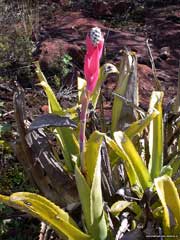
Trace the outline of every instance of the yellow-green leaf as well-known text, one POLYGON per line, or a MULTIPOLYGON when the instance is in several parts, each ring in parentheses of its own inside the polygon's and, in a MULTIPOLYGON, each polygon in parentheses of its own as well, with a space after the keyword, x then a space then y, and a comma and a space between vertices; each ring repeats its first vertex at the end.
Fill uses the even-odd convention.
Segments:
POLYGON ((167 175, 171 177, 173 172, 173 170, 171 166, 167 165, 168 166, 163 166, 161 169, 160 176, 167 175))
POLYGON ((102 143, 104 136, 105 135, 97 131, 94 131, 91 135, 86 144, 85 153, 84 159, 85 159, 86 174, 86 178, 89 185, 91 186, 93 181, 95 168, 97 163, 97 159, 101 157, 101 156, 100 152, 102 143))
POLYGON ((153 179, 159 176, 161 169, 163 165, 163 127, 162 108, 162 102, 164 93, 162 92, 154 91, 152 94, 149 107, 150 111, 155 108, 159 113, 159 115, 150 122, 149 139, 149 147, 150 157, 149 166, 148 166, 150 174, 152 178, 153 179))
POLYGON ((40 82, 38 85, 42 86, 48 98, 48 100, 50 104, 50 106, 52 110, 52 112, 60 115, 64 115, 64 113, 59 103, 58 102, 56 97, 51 88, 47 82, 47 81, 43 73, 40 68, 39 62, 35 62, 36 70, 37 75, 40 82))
POLYGON ((37 194, 30 193, 26 192, 18 192, 20 193, 16 193, 12 194, 8 199, 6 196, 0 195, 0 201, 12 207, 16 208, 20 210, 28 213, 35 217, 39 218, 40 220, 45 222, 53 228, 59 235, 59 236, 63 237, 65 236, 72 240, 82 239, 86 240, 87 239, 92 239, 90 236, 82 232, 78 227, 72 218, 63 210, 47 199, 37 194))
POLYGON ((118 69, 114 65, 110 63, 107 63, 103 65, 100 69, 99 77, 95 88, 91 96, 91 100, 94 107, 95 109, 96 107, 100 93, 101 89, 101 87, 104 81, 105 81, 109 74, 116 73, 116 74, 119 73, 118 69))
POLYGON ((87 84, 86 80, 79 77, 78 77, 77 81, 78 93, 78 98, 80 103, 81 101, 81 97, 83 93, 83 92, 85 89, 87 84))
POLYGON ((172 176, 176 174, 180 167, 180 157, 178 156, 177 158, 177 156, 171 160, 168 165, 169 166, 171 167, 173 172, 172 175, 172 176))
POLYGON ((142 132, 150 123, 159 113, 157 110, 153 109, 145 118, 137 121, 133 123, 125 130, 125 134, 130 138, 132 139, 134 136, 142 132))
POLYGON ((55 135, 60 145, 64 157, 66 168, 67 166, 68 171, 74 172, 74 167, 73 156, 75 156, 78 158, 80 153, 79 146, 79 144, 76 137, 75 136, 72 129, 68 128, 59 129, 58 127, 54 129, 54 131, 55 135))
POLYGON ((81 172, 76 165, 75 172, 75 176, 78 190, 87 227, 89 233, 94 239, 99 240, 105 240, 107 236, 107 227, 104 215, 103 208, 103 204, 101 184, 101 157, 100 150, 104 135, 98 131, 94 131, 90 137, 86 145, 85 158, 85 162, 86 170, 83 177, 81 172))
POLYGON ((179 233, 180 231, 180 200, 178 192, 176 187, 174 183, 170 177, 168 176, 163 176, 154 179, 154 183, 157 191, 157 193, 164 209, 164 222, 163 220, 165 234, 172 234, 179 233), (175 224, 174 226, 174 222, 175 220, 175 224))
POLYGON ((91 209, 90 207, 91 213, 91 219, 92 223, 91 228, 91 234, 95 240, 103 240, 107 239, 107 227, 104 214, 103 207, 102 191, 101 186, 101 158, 99 157, 94 156, 92 157, 96 158, 96 164, 94 170, 93 179, 90 196, 90 203, 91 209))
MULTIPOLYGON (((130 77, 132 76, 132 72, 133 68, 135 72, 135 70, 134 66, 136 59, 135 54, 128 51, 124 51, 120 64, 119 73, 119 77, 115 91, 115 93, 116 93, 124 97, 125 97, 127 91, 128 85, 129 80, 130 82, 130 77)), ((112 111, 112 120, 111 131, 113 135, 113 132, 118 130, 118 127, 120 119, 122 112, 123 105, 123 101, 115 95, 114 98, 113 106, 112 111)), ((137 89, 133 89, 133 93, 132 94, 136 92, 137 89)), ((134 80, 137 81, 137 79, 134 80)))
MULTIPOLYGON (((68 128, 61 128, 61 129, 57 127, 57 128, 54 129, 55 136, 56 136, 60 144, 61 149, 64 157, 65 163, 67 170, 73 172, 74 170, 74 164, 72 160, 72 156, 76 156, 79 157, 79 145, 77 140, 74 134, 72 129, 68 128)), ((39 85, 42 86, 48 98, 50 108, 50 112, 57 114, 61 116, 67 116, 71 118, 74 118, 76 114, 67 110, 64 111, 61 107, 56 97, 51 88, 48 84, 45 77, 42 72, 41 70, 38 62, 35 63, 36 67, 36 72, 40 81, 39 85)))
POLYGON ((84 215, 86 226, 88 230, 89 233, 91 229, 92 220, 91 222, 90 198, 90 187, 86 181, 86 179, 85 179, 77 165, 76 163, 75 168, 75 175, 76 183, 82 208, 84 215))
POLYGON ((114 203, 111 207, 111 213, 116 216, 118 216, 121 212, 127 208, 129 208, 138 215, 142 211, 141 209, 136 202, 130 202, 123 200, 119 201, 118 201, 114 203))
POLYGON ((123 159, 124 158, 124 154, 121 149, 120 149, 115 141, 106 135, 105 134, 105 138, 106 142, 112 151, 112 152, 109 153, 109 155, 113 156, 110 158, 112 167, 116 164, 118 163, 119 158, 123 159))
POLYGON ((123 160, 123 163, 125 167, 129 180, 132 187, 138 187, 138 191, 136 191, 136 192, 139 197, 143 197, 142 196, 143 189, 138 177, 138 176, 135 170, 131 161, 126 153, 123 148, 119 147, 120 142, 118 145, 114 140, 113 141, 110 137, 106 136, 105 137, 106 141, 108 145, 112 150, 113 151, 110 157, 111 163, 112 167, 113 166, 118 163, 117 160, 118 160, 117 156, 119 156, 120 159, 123 160), (114 156, 114 160, 113 158, 114 156))
POLYGON ((135 171, 139 181, 143 189, 144 190, 149 187, 151 186, 151 178, 145 165, 143 161, 135 148, 135 147, 132 142, 126 135, 126 134, 120 131, 114 133, 114 138, 116 142, 119 147, 126 155, 128 160, 132 165, 135 171))

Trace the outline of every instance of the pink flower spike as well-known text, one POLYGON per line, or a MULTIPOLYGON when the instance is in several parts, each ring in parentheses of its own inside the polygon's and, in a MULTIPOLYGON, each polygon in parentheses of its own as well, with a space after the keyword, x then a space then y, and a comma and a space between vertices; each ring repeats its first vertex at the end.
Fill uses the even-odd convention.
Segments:
POLYGON ((92 28, 90 34, 87 35, 86 40, 86 47, 87 49, 85 57, 84 66, 84 72, 87 83, 87 90, 91 93, 92 93, 96 85, 98 79, 100 63, 100 57, 101 59, 104 43, 104 39, 102 35, 101 31, 99 28, 95 27, 96 28, 92 28))

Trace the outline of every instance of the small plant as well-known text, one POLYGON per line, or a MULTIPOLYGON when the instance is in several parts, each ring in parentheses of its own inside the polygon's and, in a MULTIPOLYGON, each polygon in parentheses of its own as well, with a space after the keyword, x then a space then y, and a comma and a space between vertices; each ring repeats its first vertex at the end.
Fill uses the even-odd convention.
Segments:
POLYGON ((47 75, 53 75, 55 76, 52 83, 53 84, 59 89, 63 84, 66 85, 64 80, 68 75, 68 74, 72 73, 73 69, 72 58, 69 54, 65 54, 61 56, 58 56, 54 61, 54 62, 49 65, 48 69, 46 69, 47 73, 47 75))

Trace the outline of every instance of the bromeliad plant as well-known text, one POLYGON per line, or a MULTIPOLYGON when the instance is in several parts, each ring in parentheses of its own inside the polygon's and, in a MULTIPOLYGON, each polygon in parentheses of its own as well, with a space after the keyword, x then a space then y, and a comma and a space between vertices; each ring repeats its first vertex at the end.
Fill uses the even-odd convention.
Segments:
POLYGON ((163 120, 162 106, 163 92, 155 91, 152 94, 147 114, 138 105, 137 62, 135 54, 128 51, 123 52, 119 70, 113 65, 108 63, 100 67, 100 60, 103 50, 104 38, 99 28, 93 28, 86 38, 87 51, 85 56, 84 71, 86 80, 78 78, 78 91, 79 101, 73 108, 63 109, 60 105, 41 71, 39 64, 35 63, 37 75, 40 81, 39 85, 44 89, 48 99, 49 113, 34 120, 29 128, 29 134, 21 126, 22 120, 16 109, 18 127, 20 131, 22 150, 25 157, 23 162, 30 170, 33 178, 43 194, 51 200, 36 194, 22 192, 13 194, 9 197, 0 195, 0 201, 10 206, 29 213, 51 226, 62 239, 92 239, 96 240, 115 239, 120 239, 124 236, 136 239, 144 239, 144 235, 162 234, 155 228, 162 229, 164 235, 178 235, 180 228, 180 201, 178 192, 180 183, 179 176, 179 169, 180 163, 178 155, 179 151, 179 123, 177 111, 167 117, 163 120), (89 114, 89 102, 96 110, 102 84, 109 73, 115 73, 119 76, 114 96, 112 122, 109 128, 110 134, 95 131, 88 135, 86 125, 89 114), (54 134, 60 147, 63 159, 59 159, 58 153, 54 149, 50 154, 46 148, 29 157, 34 146, 33 141, 41 148, 40 142, 45 146, 46 127, 54 134), (62 207, 66 207, 79 201, 82 207, 81 229, 62 207), (127 116, 124 112, 129 113, 128 126, 125 121, 127 116), (77 112, 77 108, 81 108, 80 121, 77 112), (173 129, 170 123, 170 118, 174 123, 173 129), (118 178, 114 177, 118 169, 118 178), (56 202, 60 206, 56 205, 49 200, 56 202), (164 131, 164 121, 167 129, 164 131), (164 138, 164 132, 169 134, 164 138), (139 119, 133 121, 139 115, 139 119))
MULTIPOLYGON (((60 105, 41 71, 38 63, 35 63, 36 71, 40 82, 38 86, 42 86, 48 98, 49 113, 35 120, 31 125, 28 133, 23 140, 28 143, 23 148, 23 152, 27 153, 27 147, 33 147, 32 141, 38 136, 37 131, 41 130, 41 134, 44 127, 50 127, 50 130, 55 134, 63 156, 63 160, 59 161, 56 153, 54 156, 50 155, 42 162, 40 158, 38 160, 45 168, 47 163, 51 167, 49 160, 54 161, 55 169, 61 167, 62 173, 62 177, 55 179, 63 182, 65 186, 59 186, 66 189, 66 193, 62 190, 59 199, 63 198, 62 202, 55 197, 55 201, 65 206, 64 201, 67 198, 67 205, 77 201, 76 196, 73 192, 74 201, 68 196, 72 194, 70 186, 68 194, 68 186, 74 182, 63 181, 65 171, 70 178, 75 178, 83 211, 83 221, 85 233, 81 230, 69 215, 62 209, 43 197, 36 194, 28 193, 16 193, 8 197, 0 195, 1 201, 8 205, 32 214, 48 224, 58 233, 61 238, 68 239, 107 239, 107 227, 103 207, 103 201, 101 187, 101 162, 100 151, 104 135, 99 132, 95 131, 86 143, 85 137, 86 117, 87 113, 88 103, 91 97, 95 95, 97 101, 100 89, 100 84, 96 91, 96 95, 92 94, 98 80, 99 71, 99 63, 103 48, 103 37, 99 28, 94 28, 87 37, 87 52, 85 62, 85 75, 87 79, 86 87, 81 91, 81 103, 80 130, 79 145, 77 134, 73 128, 76 127, 76 123, 78 118, 77 113, 77 109, 78 105, 70 109, 63 109, 60 105), (90 159, 92 150, 95 155, 90 159), (101 38, 99 44, 99 40, 95 38, 101 38), (29 133, 32 133, 29 138, 29 133), (85 152, 85 145, 87 150, 85 152)), ((52 196, 45 192, 49 198, 54 197, 54 193, 60 190, 53 186, 52 175, 48 171, 50 168, 46 171, 53 190, 52 196)), ((29 169, 34 169, 35 162, 28 156, 27 165, 29 169)), ((32 175, 37 182, 41 180, 38 172, 32 170, 32 175)), ((104 72, 101 70, 102 76, 98 81, 102 82, 108 74, 108 71, 104 72)), ((15 96, 16 106, 22 101, 15 96)), ((115 67, 109 70, 109 72, 117 71, 115 67)), ((42 192, 46 190, 39 184, 42 192)), ((56 178, 59 173, 57 170, 54 176, 56 178)), ((39 137, 43 138, 42 133, 39 137)), ((47 176, 45 182, 46 186, 47 176)), ((36 160, 37 163, 37 155, 36 160)))

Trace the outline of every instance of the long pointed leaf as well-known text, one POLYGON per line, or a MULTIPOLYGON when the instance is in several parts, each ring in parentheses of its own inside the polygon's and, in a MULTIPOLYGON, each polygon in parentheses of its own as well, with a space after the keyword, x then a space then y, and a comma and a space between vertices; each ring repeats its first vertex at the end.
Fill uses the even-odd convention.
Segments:
POLYGON ((66 128, 62 129, 58 128, 56 128, 55 127, 54 132, 60 144, 64 158, 66 167, 67 167, 68 171, 74 172, 74 164, 72 160, 75 155, 78 159, 80 153, 79 146, 79 144, 76 137, 75 136, 72 129, 66 128))
POLYGON ((126 153, 123 148, 119 147, 119 146, 115 141, 110 138, 106 136, 105 137, 106 141, 108 145, 113 151, 112 157, 114 157, 115 158, 110 158, 111 162, 112 167, 113 166, 116 164, 118 159, 117 157, 118 155, 120 159, 123 160, 123 163, 125 167, 129 180, 132 187, 138 186, 138 191, 136 191, 136 192, 139 197, 143 197, 142 196, 143 189, 138 177, 138 176, 134 168, 132 163, 126 153))
POLYGON ((30 214, 35 217, 36 217, 50 225, 61 237, 65 236, 72 240, 83 239, 91 239, 91 237, 80 230, 74 221, 66 212, 51 202, 47 199, 39 195, 31 193, 23 192, 18 192, 20 193, 16 193, 12 194, 8 199, 6 196, 0 195, 0 201, 1 201, 8 205, 30 214))
MULTIPOLYGON (((119 77, 116 89, 115 88, 115 93, 127 98, 127 99, 131 101, 135 104, 137 105, 137 87, 136 66, 136 58, 134 54, 127 51, 124 51, 120 65, 119 72, 119 77)), ((123 101, 118 97, 115 94, 114 99, 112 111, 112 121, 111 130, 112 134, 119 129, 120 120, 120 118, 122 123, 122 117, 123 101)), ((133 109, 126 106, 126 109, 123 113, 129 114, 128 116, 130 120, 134 119, 133 115, 133 109)), ((125 118, 127 123, 127 115, 125 118)))
POLYGON ((86 174, 86 178, 89 185, 91 186, 93 181, 95 168, 97 163, 97 159, 102 156, 100 156, 100 151, 102 143, 104 136, 105 135, 97 131, 96 131, 92 133, 86 144, 85 156, 85 160, 86 174), (93 156, 92 154, 93 152, 93 156))
POLYGON ((53 92, 51 88, 48 84, 46 79, 43 73, 40 68, 39 62, 35 62, 36 70, 37 75, 40 82, 38 85, 42 86, 48 98, 48 100, 50 104, 51 108, 53 108, 53 113, 61 115, 64 115, 63 109, 61 107, 56 98, 56 97, 53 92))
POLYGON ((153 91, 150 102, 150 106, 149 109, 151 110, 155 108, 158 112, 159 110, 159 115, 151 121, 150 125, 149 136, 149 145, 150 157, 149 166, 148 166, 150 174, 152 178, 153 179, 159 176, 161 169, 163 165, 163 128, 162 109, 162 102, 164 93, 162 92, 153 91))
POLYGON ((104 81, 105 81, 109 74, 114 73, 119 73, 118 69, 112 64, 111 63, 107 63, 103 65, 100 69, 100 71, 98 81, 94 90, 91 97, 92 103, 94 107, 95 109, 96 107, 100 93, 101 87, 104 81))
POLYGON ((168 176, 161 176, 163 177, 155 178, 154 180, 155 186, 159 197, 161 202, 164 209, 164 220, 163 225, 164 223, 164 228, 165 234, 170 234, 179 233, 180 231, 180 200, 179 195, 174 183, 170 177, 168 176), (173 221, 175 221, 175 225, 174 226, 173 221))
POLYGON ((83 93, 84 89, 85 90, 87 83, 85 79, 78 77, 77 81, 78 95, 78 99, 80 103, 81 101, 81 97, 83 93))
POLYGON ((130 202, 122 200, 120 201, 118 201, 114 203, 111 207, 111 213, 116 216, 118 216, 121 212, 127 208, 130 208, 134 213, 138 215, 139 214, 143 211, 142 210, 139 205, 135 202, 130 202))
POLYGON ((93 238, 98 240, 100 239, 105 240, 107 236, 107 228, 105 219, 103 211, 103 205, 101 185, 101 155, 100 150, 104 136, 105 135, 95 130, 91 135, 89 139, 86 144, 86 149, 84 157, 85 157, 85 163, 86 171, 84 177, 76 165, 75 172, 75 176, 78 190, 85 218, 88 231, 92 236, 93 238))
MULTIPOLYGON (((57 127, 58 128, 55 128, 54 132, 56 136, 59 141, 60 145, 64 158, 67 169, 72 172, 74 171, 74 164, 72 161, 72 157, 75 156, 79 156, 79 145, 77 140, 72 130, 72 129, 67 128, 61 129, 57 127)), ((39 86, 40 84, 43 88, 48 98, 49 103, 50 107, 50 111, 55 114, 57 114, 61 116, 66 116, 70 117, 68 112, 63 110, 57 100, 51 88, 48 84, 42 72, 38 63, 37 62, 35 63, 36 67, 36 72, 40 81, 39 86)))
POLYGON ((77 127, 76 123, 67 117, 60 117, 59 115, 53 114, 45 114, 41 116, 38 116, 31 124, 29 128, 30 131, 40 128, 51 127, 68 127, 75 128, 77 127))
POLYGON ((137 121, 131 124, 130 127, 129 127, 125 130, 125 134, 131 139, 136 135, 142 132, 150 123, 159 113, 157 110, 153 110, 152 112, 148 114, 145 118, 137 121))
POLYGON ((107 239, 107 227, 104 214, 103 207, 102 191, 101 186, 101 157, 98 157, 94 171, 94 173, 92 185, 90 198, 91 208, 91 214, 92 224, 91 228, 92 236, 97 240, 103 240, 107 239))
POLYGON ((91 219, 90 202, 90 188, 89 186, 77 165, 75 165, 75 177, 78 190, 80 201, 82 205, 82 209, 83 211, 86 224, 89 233, 91 230, 91 226, 92 222, 91 219))
POLYGON ((149 187, 150 187, 151 183, 151 178, 145 165, 143 161, 139 155, 130 139, 126 136, 126 134, 120 131, 114 133, 114 138, 116 142, 120 149, 122 149, 126 154, 134 169, 143 189, 144 190, 149 187))

